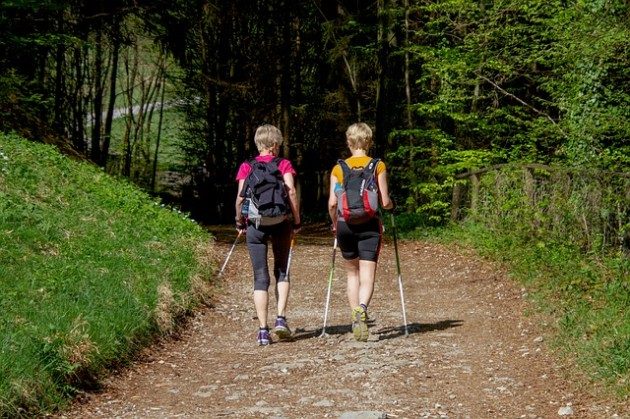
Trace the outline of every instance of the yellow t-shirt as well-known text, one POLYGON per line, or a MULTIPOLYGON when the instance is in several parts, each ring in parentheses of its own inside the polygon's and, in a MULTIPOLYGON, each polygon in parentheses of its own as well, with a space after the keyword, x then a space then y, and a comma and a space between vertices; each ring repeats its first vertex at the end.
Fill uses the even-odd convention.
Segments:
MULTIPOLYGON (((354 157, 354 156, 345 160, 345 161, 351 169, 355 169, 364 167, 369 164, 372 158, 368 156, 362 156, 354 157)), ((338 183, 341 184, 343 183, 343 171, 340 165, 336 164, 332 171, 332 175, 336 177, 338 183)), ((376 176, 377 176, 386 171, 386 167, 383 161, 378 161, 376 169, 376 176)))

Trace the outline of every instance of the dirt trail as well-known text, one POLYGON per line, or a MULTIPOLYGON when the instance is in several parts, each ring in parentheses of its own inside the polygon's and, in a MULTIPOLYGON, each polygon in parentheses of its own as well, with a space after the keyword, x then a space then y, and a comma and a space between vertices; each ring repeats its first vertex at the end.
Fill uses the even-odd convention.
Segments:
MULTIPOLYGON (((255 334, 257 323, 251 299, 251 269, 244 244, 238 245, 211 308, 203 308, 190 322, 179 340, 167 341, 145 352, 138 364, 111 377, 101 393, 87 395, 61 417, 70 418, 101 417, 173 418, 178 417, 336 417, 359 418, 399 417, 460 418, 560 418, 559 411, 575 418, 600 418, 621 417, 625 414, 578 392, 548 351, 540 320, 522 315, 529 309, 522 290, 488 262, 433 244, 410 242, 399 243, 410 336, 404 337, 393 244, 385 243, 377 273, 377 285, 369 312, 372 322, 368 343, 354 342, 345 295, 345 276, 338 257, 326 338, 319 338, 333 241, 322 232, 304 233, 298 239, 291 272, 292 288, 288 318, 296 338, 291 342, 275 343, 267 347, 256 347, 255 334)), ((234 235, 216 243, 226 255, 234 235)))

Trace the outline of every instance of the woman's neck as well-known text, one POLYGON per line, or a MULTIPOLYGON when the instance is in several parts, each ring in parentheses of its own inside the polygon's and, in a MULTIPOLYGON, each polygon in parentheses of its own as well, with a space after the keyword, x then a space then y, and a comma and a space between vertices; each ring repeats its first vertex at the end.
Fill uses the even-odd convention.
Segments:
POLYGON ((367 156, 367 154, 365 150, 361 149, 351 149, 352 157, 362 157, 367 156))
POLYGON ((275 154, 274 150, 262 150, 259 155, 261 156, 265 156, 270 155, 275 156, 275 154))

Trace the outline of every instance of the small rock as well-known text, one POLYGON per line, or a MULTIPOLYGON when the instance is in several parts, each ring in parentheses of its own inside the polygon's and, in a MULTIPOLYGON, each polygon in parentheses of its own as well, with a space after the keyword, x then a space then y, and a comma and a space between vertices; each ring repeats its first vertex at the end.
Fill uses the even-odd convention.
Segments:
POLYGON ((534 339, 535 344, 536 343, 540 343, 544 341, 544 337, 542 336, 538 336, 538 337, 534 339))
POLYGON ((364 411, 360 412, 345 412, 340 415, 338 419, 383 419, 389 417, 386 413, 371 411, 364 411))
POLYGON ((568 416, 573 415, 574 412, 572 407, 570 406, 563 406, 565 407, 561 407, 558 411, 558 415, 561 416, 568 416))

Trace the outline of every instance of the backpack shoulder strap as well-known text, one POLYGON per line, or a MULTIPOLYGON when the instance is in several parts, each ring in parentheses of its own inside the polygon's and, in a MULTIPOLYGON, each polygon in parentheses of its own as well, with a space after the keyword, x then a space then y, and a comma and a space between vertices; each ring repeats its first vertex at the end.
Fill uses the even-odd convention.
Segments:
POLYGON ((380 158, 372 158, 371 160, 366 167, 366 169, 367 171, 372 173, 375 177, 376 174, 376 171, 378 164, 381 160, 380 158))
POLYGON ((338 163, 342 170, 342 172, 345 180, 352 170, 344 159, 338 159, 337 163, 338 163))
POLYGON ((250 172, 244 180, 244 185, 241 191, 240 196, 242 197, 246 197, 249 193, 251 189, 251 184, 250 186, 251 178, 251 174, 253 173, 255 165, 257 162, 256 158, 252 158, 246 161, 242 164, 248 164, 250 168, 250 172))
POLYGON ((271 161, 266 164, 268 164, 273 165, 271 171, 272 173, 278 171, 279 173, 279 166, 283 159, 279 157, 274 157, 271 161))

